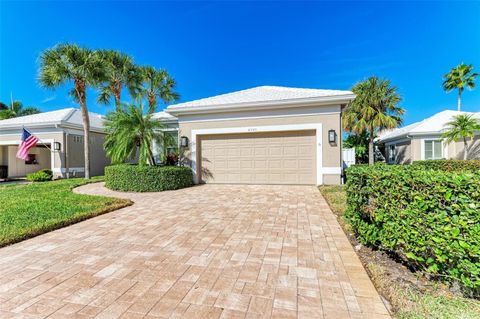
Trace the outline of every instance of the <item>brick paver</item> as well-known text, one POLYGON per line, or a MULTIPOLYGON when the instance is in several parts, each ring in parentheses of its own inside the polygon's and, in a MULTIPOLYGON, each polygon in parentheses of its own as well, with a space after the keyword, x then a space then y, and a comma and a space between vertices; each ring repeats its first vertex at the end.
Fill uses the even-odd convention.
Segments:
POLYGON ((131 198, 135 205, 107 214, 0 249, 0 318, 272 318, 389 318, 388 312, 333 214, 315 187, 291 186, 204 185, 176 191, 140 194, 117 193, 105 189, 102 184, 89 184, 76 189, 77 192, 131 198))

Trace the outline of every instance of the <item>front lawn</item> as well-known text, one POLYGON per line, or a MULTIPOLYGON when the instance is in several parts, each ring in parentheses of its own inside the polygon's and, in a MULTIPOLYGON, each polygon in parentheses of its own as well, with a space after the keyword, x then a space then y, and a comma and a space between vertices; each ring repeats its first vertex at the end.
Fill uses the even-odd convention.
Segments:
POLYGON ((103 179, 95 178, 89 181, 82 179, 73 179, 18 185, 0 185, 0 247, 62 227, 73 223, 132 204, 128 200, 78 194, 72 192, 72 188, 91 182, 97 182, 103 179))
POLYGON ((445 287, 419 277, 412 273, 405 267, 391 259, 380 251, 374 251, 364 246, 358 245, 344 216, 347 207, 345 190, 344 186, 321 186, 320 191, 333 211, 338 217, 340 222, 356 249, 360 259, 366 268, 374 284, 381 294, 389 301, 396 318, 407 319, 439 318, 446 319, 462 318, 466 319, 480 318, 480 301, 461 297, 454 294, 445 287))

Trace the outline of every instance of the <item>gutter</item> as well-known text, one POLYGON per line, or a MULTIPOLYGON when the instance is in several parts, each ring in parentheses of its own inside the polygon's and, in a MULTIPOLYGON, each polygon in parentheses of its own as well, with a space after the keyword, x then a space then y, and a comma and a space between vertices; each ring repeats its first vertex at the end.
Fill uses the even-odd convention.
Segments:
POLYGON ((257 102, 234 103, 210 106, 170 106, 164 111, 174 116, 188 114, 216 113, 225 112, 243 111, 263 109, 272 109, 296 107, 300 107, 314 105, 318 106, 323 105, 330 105, 333 103, 345 104, 350 102, 355 98, 355 94, 347 94, 343 95, 311 98, 294 99, 257 102))

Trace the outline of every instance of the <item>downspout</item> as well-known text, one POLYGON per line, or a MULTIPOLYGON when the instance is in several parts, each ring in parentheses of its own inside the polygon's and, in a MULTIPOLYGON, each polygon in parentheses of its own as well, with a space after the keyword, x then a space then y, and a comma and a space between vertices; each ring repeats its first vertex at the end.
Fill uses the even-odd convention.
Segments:
POLYGON ((343 160, 343 145, 342 147, 343 139, 343 126, 342 117, 343 109, 345 108, 345 104, 344 104, 340 106, 340 117, 339 121, 340 123, 339 142, 340 156, 341 178, 341 182, 342 184, 345 182, 345 178, 343 160))

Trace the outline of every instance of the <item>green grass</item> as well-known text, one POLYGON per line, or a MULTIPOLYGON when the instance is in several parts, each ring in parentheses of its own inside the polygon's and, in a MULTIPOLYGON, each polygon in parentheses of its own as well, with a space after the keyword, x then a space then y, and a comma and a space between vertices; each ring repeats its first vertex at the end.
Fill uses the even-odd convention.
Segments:
POLYGON ((101 214, 132 204, 129 200, 77 194, 72 192, 72 188, 91 182, 97 182, 103 180, 99 178, 94 178, 89 181, 82 179, 73 179, 18 185, 10 185, 0 186, 0 247, 16 242, 101 214))
MULTIPOLYGON (((480 318, 480 301, 456 296, 446 291, 439 288, 433 290, 429 292, 422 292, 406 288, 393 280, 388 275, 388 270, 379 264, 369 263, 367 267, 372 280, 379 291, 389 300, 395 311, 394 318, 405 319, 424 319, 428 318, 449 319, 469 319, 480 318)), ((347 221, 342 217, 347 207, 344 186, 321 186, 319 189, 334 213, 338 215, 344 227, 349 228, 347 221)))

